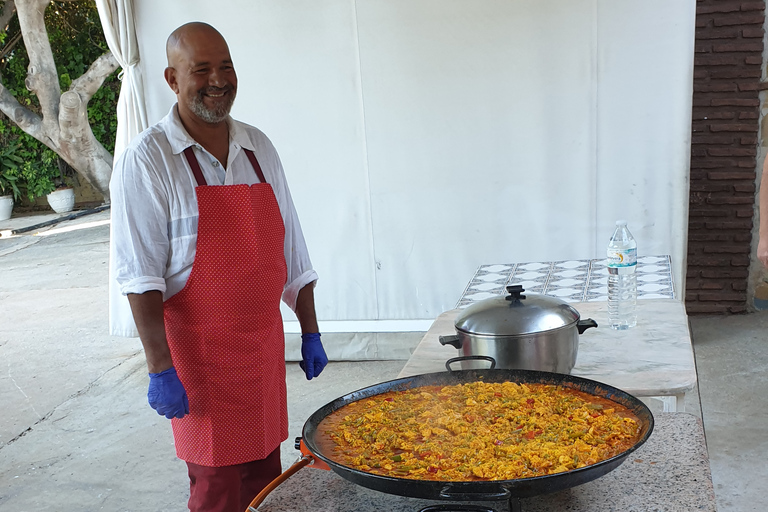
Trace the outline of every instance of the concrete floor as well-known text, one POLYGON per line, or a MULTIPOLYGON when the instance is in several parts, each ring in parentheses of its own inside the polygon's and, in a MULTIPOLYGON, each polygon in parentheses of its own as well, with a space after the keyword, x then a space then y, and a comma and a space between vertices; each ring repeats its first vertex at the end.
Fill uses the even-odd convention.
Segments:
POLYGON ((768 314, 761 312, 747 315, 724 317, 690 317, 698 375, 702 417, 706 436, 714 487, 720 512, 768 511, 768 466, 765 461, 768 456, 768 314))
MULTIPOLYGON (((184 463, 175 459, 169 422, 146 406, 146 367, 138 340, 107 336, 107 268, 108 212, 102 212, 42 229, 45 236, 24 235, 0 240, 0 512, 53 511, 186 511, 187 483, 184 463)), ((768 312, 734 317, 693 317, 691 323, 701 391, 687 398, 686 410, 703 417, 719 511, 768 511, 768 470, 764 464, 768 448, 768 374, 766 366, 768 359, 768 312)), ((297 364, 287 364, 291 437, 283 446, 282 458, 284 469, 297 458, 292 445, 306 418, 322 404, 350 391, 394 378, 406 361, 332 362, 320 378, 307 382, 297 364)), ((15 229, 58 217, 51 214, 0 221, 0 230, 15 229)))

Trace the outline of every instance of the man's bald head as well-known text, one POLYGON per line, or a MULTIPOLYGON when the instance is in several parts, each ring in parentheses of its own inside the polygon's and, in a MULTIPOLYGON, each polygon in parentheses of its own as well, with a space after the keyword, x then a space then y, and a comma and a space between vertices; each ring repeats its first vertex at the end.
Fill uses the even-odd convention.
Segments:
POLYGON ((178 59, 178 55, 182 48, 189 39, 195 39, 200 36, 205 37, 218 37, 221 41, 225 41, 222 35, 212 26, 203 22, 189 22, 175 29, 169 36, 166 43, 166 54, 169 67, 173 67, 178 59))

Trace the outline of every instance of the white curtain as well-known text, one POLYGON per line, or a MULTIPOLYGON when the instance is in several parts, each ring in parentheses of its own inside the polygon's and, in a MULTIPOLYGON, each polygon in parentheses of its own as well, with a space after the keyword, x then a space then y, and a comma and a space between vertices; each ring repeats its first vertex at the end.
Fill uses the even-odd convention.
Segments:
MULTIPOLYGON (((140 59, 135 28, 132 0, 96 0, 97 5, 105 37, 110 50, 122 68, 121 78, 122 84, 117 106, 117 116, 118 122, 114 158, 117 159, 133 137, 148 127, 148 120, 145 103, 143 79, 139 63, 140 59)), ((110 259, 109 286, 110 305, 110 334, 121 336, 134 337, 138 335, 135 327, 127 300, 120 292, 115 281, 111 256, 110 259)))
MULTIPOLYGON (((677 296, 684 290, 696 0, 418 0, 226 0, 213 9, 209 0, 133 0, 146 83, 148 113, 153 122, 167 113, 175 99, 163 78, 165 37, 181 23, 205 19, 226 37, 238 74, 239 91, 232 115, 265 131, 279 151, 319 281, 314 293, 321 332, 377 332, 412 329, 413 321, 430 321, 454 306, 480 264, 591 259, 603 256, 616 219, 627 219, 641 255, 671 255, 677 296)), ((284 310, 284 318, 296 325, 291 312, 284 310)))

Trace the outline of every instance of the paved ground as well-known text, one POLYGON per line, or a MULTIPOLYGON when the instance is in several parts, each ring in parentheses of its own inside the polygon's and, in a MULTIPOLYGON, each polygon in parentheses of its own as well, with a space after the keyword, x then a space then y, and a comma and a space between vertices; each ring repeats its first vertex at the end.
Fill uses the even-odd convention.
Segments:
POLYGON ((730 317, 695 317, 690 320, 696 358, 702 414, 709 453, 714 486, 720 512, 765 512, 768 508, 768 467, 765 462, 768 455, 768 315, 764 312, 730 317))
MULTIPOLYGON (((0 482, 0 512, 63 511, 186 511, 187 481, 184 463, 175 459, 169 423, 146 405, 146 367, 139 340, 108 336, 107 323, 108 210, 0 240, 0 482)), ((291 437, 300 435, 303 422, 321 405, 357 388, 395 378, 405 361, 332 362, 320 378, 307 382, 297 364, 288 363, 289 412, 291 437)), ((52 213, 16 218, 0 223, 0 231, 14 230, 64 217, 52 213)), ((297 458, 290 439, 283 446, 283 464, 286 468, 297 458)))
MULTIPOLYGON (((107 270, 108 212, 100 212, 13 237, 0 240, 0 512, 64 511, 186 511, 187 483, 184 465, 174 457, 169 424, 146 405, 146 367, 138 340, 110 337, 107 332, 107 270)), ((713 476, 720 512, 768 510, 766 455, 768 451, 768 368, 767 313, 731 317, 697 317, 691 319, 699 375, 701 406, 687 407, 704 418, 713 476)), ((288 363, 289 410, 291 436, 299 435, 304 420, 322 404, 349 391, 396 377, 405 361, 333 362, 319 379, 307 382, 296 364, 288 363)), ((61 217, 54 213, 0 221, 0 231, 19 228, 61 217)), ((290 439, 283 447, 283 464, 286 468, 296 457, 290 439)))

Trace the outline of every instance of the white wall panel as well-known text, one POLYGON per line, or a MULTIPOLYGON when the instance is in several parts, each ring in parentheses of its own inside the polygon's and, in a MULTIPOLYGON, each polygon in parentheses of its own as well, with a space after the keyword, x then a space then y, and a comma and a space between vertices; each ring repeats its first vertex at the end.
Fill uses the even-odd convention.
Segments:
MULTIPOLYGON (((602 233, 612 230, 612 220, 625 218, 638 242, 638 254, 671 254, 676 292, 681 299, 684 293, 688 208, 688 186, 690 155, 694 33, 693 26, 694 0, 650 0, 645 2, 600 0, 597 5, 598 33, 597 44, 598 54, 597 77, 598 96, 597 115, 598 144, 597 199, 595 224, 602 233)), ((603 240, 597 240, 596 253, 603 249, 603 240)))
POLYGON ((185 21, 205 20, 218 28, 229 41, 241 84, 233 116, 264 129, 281 153, 314 263, 321 277, 316 293, 320 320, 330 321, 399 321, 431 319, 454 305, 478 264, 601 257, 616 218, 626 217, 638 240, 641 254, 672 254, 678 294, 683 290, 695 2, 691 0, 331 0, 183 0, 135 0, 150 119, 160 119, 175 100, 162 79, 165 40, 170 31, 185 21))
POLYGON ((380 313, 383 318, 431 318, 452 307, 477 266, 484 262, 508 262, 592 255, 592 240, 577 233, 591 233, 593 205, 589 198, 595 185, 584 175, 594 168, 593 129, 594 107, 590 82, 593 15, 581 2, 558 2, 559 15, 538 7, 539 2, 378 0, 358 3, 362 81, 364 92, 375 244, 378 272, 380 313))

